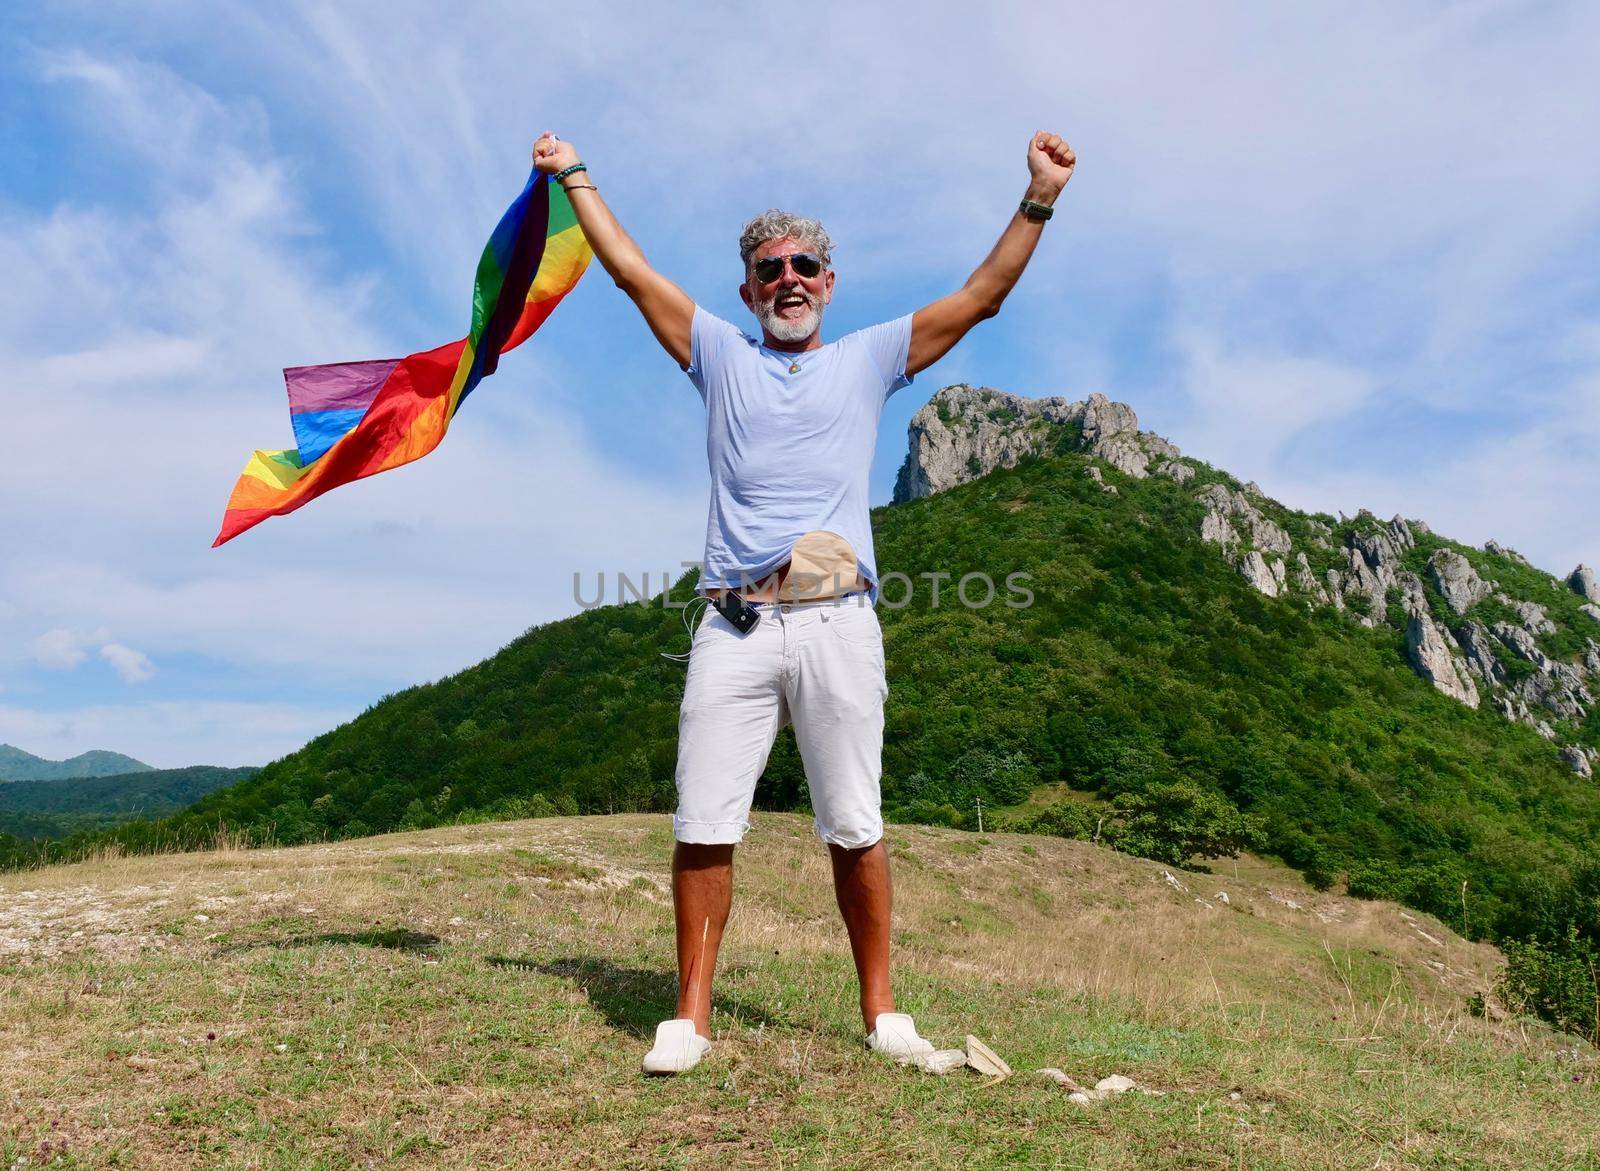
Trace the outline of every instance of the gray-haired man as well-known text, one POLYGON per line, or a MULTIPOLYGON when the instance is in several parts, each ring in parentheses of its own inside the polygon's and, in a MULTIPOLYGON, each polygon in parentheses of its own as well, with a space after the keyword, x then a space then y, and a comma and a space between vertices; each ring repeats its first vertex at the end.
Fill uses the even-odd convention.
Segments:
POLYGON ((534 164, 564 186, 597 259, 641 311, 659 342, 687 373, 706 402, 712 490, 700 591, 715 601, 736 592, 760 615, 754 626, 743 630, 723 611, 708 616, 695 632, 680 719, 673 875, 680 993, 675 1018, 661 1023, 643 1066, 648 1073, 677 1073, 694 1066, 710 1047, 711 980, 730 907, 733 848, 744 834, 754 789, 777 731, 792 722, 803 760, 818 833, 831 852, 836 895, 856 963, 867 1046, 906 1061, 932 1051, 908 1015, 896 1012, 889 977, 891 885, 878 805, 885 680, 881 632, 873 606, 878 584, 868 514, 867 477, 885 399, 952 348, 977 322, 994 315, 1028 263, 1055 200, 1074 172, 1075 154, 1059 136, 1038 131, 1028 140, 1028 191, 989 255, 959 290, 905 317, 823 344, 820 323, 835 288, 830 239, 817 221, 774 211, 750 221, 741 235, 742 299, 762 326, 759 340, 708 313, 650 265, 611 213, 573 145, 546 132, 534 146, 534 164))

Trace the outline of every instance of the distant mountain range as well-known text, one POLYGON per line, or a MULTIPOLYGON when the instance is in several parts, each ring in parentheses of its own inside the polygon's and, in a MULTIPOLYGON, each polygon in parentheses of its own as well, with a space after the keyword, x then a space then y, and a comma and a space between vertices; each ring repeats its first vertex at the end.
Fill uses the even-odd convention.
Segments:
POLYGON ((0 782, 42 781, 111 776, 152 771, 153 767, 124 754, 102 750, 92 750, 64 760, 48 760, 7 744, 0 744, 0 782))
POLYGON ((258 770, 252 767, 230 768, 206 766, 161 770, 140 766, 142 771, 101 777, 77 777, 44 781, 16 781, 0 786, 0 854, 13 838, 16 845, 41 839, 59 839, 78 832, 110 828, 128 821, 166 816, 213 792, 252 777, 258 770))

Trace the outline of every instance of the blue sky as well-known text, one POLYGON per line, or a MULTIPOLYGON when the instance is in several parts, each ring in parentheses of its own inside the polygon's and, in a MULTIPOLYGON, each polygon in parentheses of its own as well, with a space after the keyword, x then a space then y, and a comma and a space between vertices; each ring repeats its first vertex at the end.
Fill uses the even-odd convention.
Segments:
POLYGON ((208 547, 232 481, 252 448, 289 445, 281 366, 399 355, 461 336, 481 243, 526 174, 532 139, 547 127, 578 144, 605 196, 656 265, 714 311, 740 322, 736 236, 743 219, 771 205, 821 216, 837 242, 829 336, 912 310, 959 284, 991 245, 1025 186, 1024 146, 1034 128, 1058 129, 1076 145, 1081 167, 1027 274, 1000 315, 889 403, 872 476, 874 501, 888 500, 911 413, 941 385, 966 380, 1029 395, 1105 393, 1134 405, 1143 425, 1300 508, 1416 516, 1457 540, 1508 542, 1554 574, 1600 559, 1600 166, 1591 147, 1600 104, 1589 48, 1600 41, 1600 11, 1585 5, 1156 6, 920 5, 914 22, 887 7, 811 4, 800 18, 729 3, 540 13, 524 5, 216 4, 68 3, 0 16, 0 387, 11 429, 0 485, 0 739, 52 758, 107 747, 162 765, 264 763, 405 685, 459 671, 532 625, 573 612, 572 574, 660 573, 700 554, 707 498, 700 399, 597 265, 542 331, 476 393, 443 446, 422 463, 342 490, 213 552, 208 547))

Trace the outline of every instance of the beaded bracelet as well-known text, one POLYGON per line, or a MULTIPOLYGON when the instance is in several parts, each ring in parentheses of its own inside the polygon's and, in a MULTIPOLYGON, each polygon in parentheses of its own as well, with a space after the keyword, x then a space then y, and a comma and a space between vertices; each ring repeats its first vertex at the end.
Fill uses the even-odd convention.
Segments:
POLYGON ((586 165, 580 162, 557 172, 552 176, 552 180, 557 182, 569 175, 581 171, 587 171, 586 165))
POLYGON ((1039 222, 1048 221, 1053 214, 1053 207, 1035 202, 1027 199, 1022 199, 1019 209, 1024 216, 1039 222))

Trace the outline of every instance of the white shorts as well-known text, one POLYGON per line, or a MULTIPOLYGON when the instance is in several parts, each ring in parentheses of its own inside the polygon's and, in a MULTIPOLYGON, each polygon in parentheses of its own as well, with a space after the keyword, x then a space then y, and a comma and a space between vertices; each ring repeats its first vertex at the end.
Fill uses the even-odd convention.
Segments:
POLYGON ((679 724, 674 831, 677 841, 698 844, 736 843, 744 837, 755 788, 779 729, 792 722, 807 778, 817 834, 823 841, 849 848, 869 847, 882 837, 880 782, 886 680, 881 626, 865 594, 797 604, 757 604, 762 619, 744 636, 718 612, 709 608, 694 633, 679 724))

